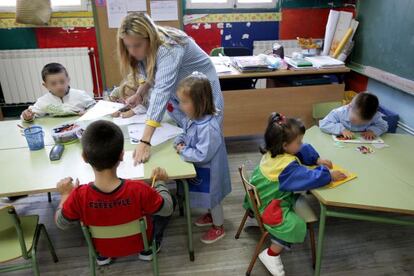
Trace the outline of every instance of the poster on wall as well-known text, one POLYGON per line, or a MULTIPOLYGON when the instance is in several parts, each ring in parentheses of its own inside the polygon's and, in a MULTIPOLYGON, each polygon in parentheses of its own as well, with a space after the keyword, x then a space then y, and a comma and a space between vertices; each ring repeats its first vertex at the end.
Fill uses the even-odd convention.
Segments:
POLYGON ((122 19, 126 16, 128 12, 133 11, 141 11, 146 12, 147 10, 146 4, 146 0, 106 0, 107 4, 107 8, 108 24, 109 28, 116 28, 120 27, 122 19))
POLYGON ((155 21, 171 21, 178 20, 178 11, 177 0, 154 0, 150 2, 151 18, 155 21))

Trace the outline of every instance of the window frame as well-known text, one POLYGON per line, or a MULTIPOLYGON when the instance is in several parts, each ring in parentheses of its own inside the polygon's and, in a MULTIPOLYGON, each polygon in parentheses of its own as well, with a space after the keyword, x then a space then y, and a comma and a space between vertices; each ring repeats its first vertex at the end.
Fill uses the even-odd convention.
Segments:
POLYGON ((275 9, 277 5, 279 0, 273 0, 269 3, 239 3, 238 0, 227 0, 227 3, 194 3, 193 4, 191 0, 186 0, 185 3, 185 9, 188 10, 216 10, 229 9, 234 10, 257 9, 275 9), (214 7, 211 6, 214 5, 214 7))
MULTIPOLYGON (((66 6, 52 6, 52 12, 62 12, 81 11, 87 11, 88 9, 88 4, 89 0, 81 0, 81 4, 80 5, 66 6)), ((15 13, 16 11, 16 4, 12 5, 14 6, 1 6, 0 4, 0 12, 11 12, 15 13)), ((53 0, 51 0, 52 3, 53 0)))

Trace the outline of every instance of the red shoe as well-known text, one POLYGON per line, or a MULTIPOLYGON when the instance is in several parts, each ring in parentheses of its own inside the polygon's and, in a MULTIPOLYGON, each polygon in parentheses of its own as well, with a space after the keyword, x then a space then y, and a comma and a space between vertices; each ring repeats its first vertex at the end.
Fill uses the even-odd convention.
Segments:
POLYGON ((201 238, 201 242, 202 242, 206 244, 210 244, 215 242, 219 240, 225 236, 224 228, 222 227, 216 227, 214 226, 208 230, 201 238))
POLYGON ((197 219, 195 223, 195 225, 199 227, 208 226, 212 226, 213 224, 212 217, 210 213, 207 213, 197 219))

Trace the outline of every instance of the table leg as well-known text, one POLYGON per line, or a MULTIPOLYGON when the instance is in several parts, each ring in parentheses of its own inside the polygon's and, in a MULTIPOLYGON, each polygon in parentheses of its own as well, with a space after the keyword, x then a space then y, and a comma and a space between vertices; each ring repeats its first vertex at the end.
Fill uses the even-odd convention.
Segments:
POLYGON ((321 203, 320 204, 320 217, 318 238, 317 245, 316 265, 314 274, 315 276, 319 276, 320 275, 322 259, 323 243, 325 229, 326 215, 326 206, 321 203))
POLYGON ((187 180, 182 180, 182 181, 184 188, 185 212, 187 223, 187 231, 188 245, 188 249, 190 261, 194 261, 195 257, 194 258, 193 239, 192 227, 191 214, 190 203, 189 192, 189 188, 187 180))

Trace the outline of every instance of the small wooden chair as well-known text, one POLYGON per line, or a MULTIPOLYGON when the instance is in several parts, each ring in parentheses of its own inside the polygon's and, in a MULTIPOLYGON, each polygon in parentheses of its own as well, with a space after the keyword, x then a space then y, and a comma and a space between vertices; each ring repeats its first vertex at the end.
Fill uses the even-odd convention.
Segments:
MULTIPOLYGON (((269 235, 268 231, 265 228, 260 214, 259 209, 262 204, 258 193, 256 187, 249 182, 246 177, 244 170, 244 166, 240 166, 239 171, 243 187, 245 190, 247 197, 251 204, 255 218, 256 219, 262 234, 260 239, 256 246, 256 248, 251 260, 248 268, 246 272, 246 276, 250 275, 254 265, 266 239, 269 235)), ((312 260, 313 268, 315 267, 316 253, 315 255, 315 238, 313 224, 318 220, 316 216, 304 198, 303 199, 299 198, 294 208, 296 213, 306 221, 309 232, 311 247, 312 260)), ((246 210, 240 225, 234 239, 239 239, 242 229, 243 229, 250 211, 246 210)))
POLYGON ((5 206, 0 209, 0 263, 5 263, 20 258, 32 261, 28 263, 0 266, 0 272, 9 272, 23 269, 32 268, 35 276, 40 275, 36 256, 38 241, 42 232, 46 238, 50 252, 54 262, 59 262, 52 243, 45 227, 43 224, 39 224, 39 215, 18 216, 14 207, 12 206, 5 206))
POLYGON ((317 103, 313 104, 312 111, 312 116, 316 125, 318 125, 318 120, 322 119, 327 115, 328 115, 330 111, 341 106, 342 106, 342 102, 338 101, 334 101, 332 102, 327 102, 317 103))
POLYGON ((142 235, 144 246, 144 250, 152 249, 153 260, 152 258, 153 276, 159 276, 156 243, 154 239, 150 247, 149 244, 146 231, 147 229, 147 225, 145 217, 138 219, 124 224, 109 226, 87 226, 81 223, 82 230, 88 246, 89 255, 90 271, 91 275, 96 275, 96 263, 97 253, 93 243, 92 238, 120 238, 140 234, 142 235))

